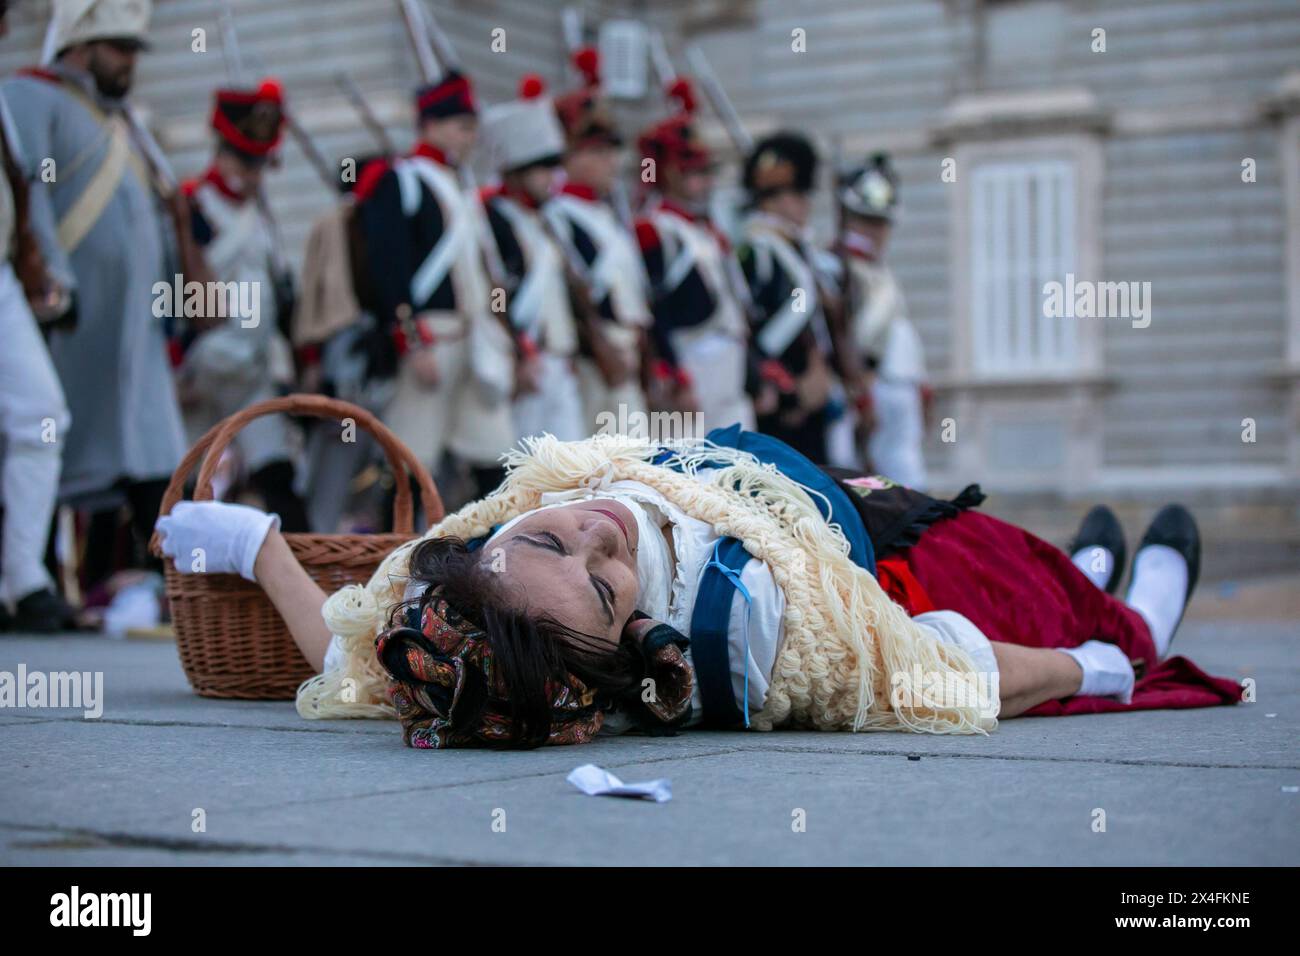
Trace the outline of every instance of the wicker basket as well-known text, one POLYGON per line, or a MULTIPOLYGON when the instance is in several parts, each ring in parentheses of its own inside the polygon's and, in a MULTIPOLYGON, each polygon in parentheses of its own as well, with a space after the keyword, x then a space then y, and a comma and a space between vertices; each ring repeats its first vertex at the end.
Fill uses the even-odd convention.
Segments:
MULTIPOLYGON (((171 560, 164 559, 166 585, 182 667, 196 694, 209 697, 251 699, 293 699, 301 682, 315 672, 298 650, 284 623, 259 585, 232 574, 179 573, 171 560)), ((244 424, 263 415, 283 413, 352 421, 375 437, 387 457, 395 479, 394 532, 386 534, 285 534, 286 541, 303 567, 327 594, 347 584, 366 583, 389 552, 414 537, 412 496, 408 476, 414 476, 430 526, 443 517, 443 505, 429 473, 404 444, 370 412, 349 403, 316 395, 291 395, 254 404, 211 428, 187 454, 171 479, 159 511, 165 516, 182 497, 184 482, 202 457, 194 500, 212 499, 211 481, 222 453, 244 424)), ((152 544, 154 553, 162 556, 156 532, 152 544)))

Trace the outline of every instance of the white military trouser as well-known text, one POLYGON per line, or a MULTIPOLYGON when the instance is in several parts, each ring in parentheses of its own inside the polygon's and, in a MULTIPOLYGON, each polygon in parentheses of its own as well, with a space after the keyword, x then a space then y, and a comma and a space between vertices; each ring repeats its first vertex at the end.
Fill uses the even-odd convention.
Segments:
POLYGON ((752 402, 745 390, 746 368, 746 343, 738 337, 712 330, 701 332, 690 330, 675 335, 674 345, 681 366, 691 377, 696 400, 703 419, 704 432, 738 423, 747 431, 755 428, 755 417, 752 402))
POLYGON ((924 433, 924 415, 921 384, 926 375, 920 339, 912 323, 900 315, 891 324, 872 389, 876 426, 870 437, 868 449, 875 471, 911 488, 925 490, 928 480, 922 452, 924 433))
POLYGON ((610 430, 607 421, 629 421, 635 424, 647 414, 646 398, 635 373, 626 381, 613 387, 608 384, 594 361, 584 356, 577 359, 577 368, 587 433, 592 434, 610 430))
POLYGON ((537 392, 520 394, 515 400, 513 407, 516 435, 521 438, 548 433, 563 441, 576 441, 588 437, 591 431, 586 422, 580 385, 572 358, 543 350, 538 357, 541 366, 537 392))
POLYGON ((500 456, 512 446, 515 437, 509 401, 494 401, 486 395, 475 376, 471 363, 468 321, 445 313, 424 313, 423 317, 434 335, 433 356, 440 377, 437 386, 431 389, 420 380, 406 359, 399 364, 395 394, 381 417, 384 422, 430 471, 436 471, 445 447, 470 465, 487 466, 496 464, 500 456))
POLYGON ((0 430, 4 438, 3 468, 0 472, 0 495, 5 507, 3 533, 0 537, 0 601, 10 603, 53 584, 44 565, 45 549, 58 490, 62 449, 70 419, 60 383, 20 284, 9 262, 0 263, 0 404, 0 430))
POLYGON ((594 359, 584 356, 577 357, 576 366, 587 432, 593 434, 610 430, 606 423, 610 415, 617 422, 636 422, 645 416, 647 411, 646 399, 639 379, 639 329, 609 320, 602 320, 603 331, 613 349, 631 370, 628 379, 617 385, 609 386, 594 359))
POLYGON ((885 381, 878 379, 871 385, 872 399, 876 414, 876 426, 870 436, 868 446, 873 470, 911 488, 923 490, 927 487, 928 477, 922 453, 924 421, 920 386, 916 382, 900 381, 885 381))
MULTIPOLYGON (((228 336, 238 334, 237 330, 222 326, 198 338, 180 373, 192 383, 191 391, 197 396, 181 409, 188 440, 193 444, 217 423, 248 406, 277 396, 271 364, 266 355, 258 355, 235 375, 223 375, 220 369, 209 367, 203 356, 204 336, 228 336)), ((286 415, 277 414, 256 418, 239 431, 234 441, 242 456, 245 469, 252 473, 273 462, 293 459, 296 451, 291 424, 286 415)))

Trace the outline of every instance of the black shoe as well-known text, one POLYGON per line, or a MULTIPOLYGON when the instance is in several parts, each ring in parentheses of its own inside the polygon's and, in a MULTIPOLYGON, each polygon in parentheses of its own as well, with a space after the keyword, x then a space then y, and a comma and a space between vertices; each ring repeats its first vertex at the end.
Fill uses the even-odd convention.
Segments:
MULTIPOLYGON (((1179 553, 1187 563, 1188 579, 1183 608, 1184 613, 1198 581, 1201 557, 1201 541, 1197 525, 1189 510, 1179 504, 1168 504, 1158 512, 1145 532, 1135 556, 1144 548, 1150 545, 1165 545, 1179 553)), ((1180 613, 1178 625, 1183 619, 1180 613)), ((1173 632, 1177 633, 1177 624, 1173 632)))
POLYGON ((1107 594, 1114 593, 1123 574, 1126 558, 1126 544, 1122 527, 1114 513, 1106 505, 1097 505, 1090 510, 1084 518, 1074 538, 1068 547, 1068 554, 1072 557, 1082 550, 1097 547, 1105 548, 1113 556, 1113 565, 1103 587, 1107 594))
POLYGON ((18 601, 10 625, 11 631, 20 632, 48 634, 71 630, 76 626, 74 612, 62 598, 49 589, 42 589, 27 595, 18 601))

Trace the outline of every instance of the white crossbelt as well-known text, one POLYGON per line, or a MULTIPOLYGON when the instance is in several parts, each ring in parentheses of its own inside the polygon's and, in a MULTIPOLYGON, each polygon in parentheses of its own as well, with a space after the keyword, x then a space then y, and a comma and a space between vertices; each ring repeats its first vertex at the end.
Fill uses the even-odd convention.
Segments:
POLYGON ((562 272, 561 256, 541 226, 508 199, 495 204, 495 208, 505 217, 521 243, 521 249, 526 248, 526 271, 512 299, 511 315, 517 328, 535 337, 535 330, 542 317, 542 305, 545 299, 546 283, 562 272))
POLYGON ((784 237, 764 230, 759 241, 765 242, 785 272, 791 277, 795 290, 802 290, 804 294, 803 309, 796 311, 794 295, 766 322, 755 338, 762 352, 771 357, 780 356, 808 324, 818 309, 817 285, 812 270, 784 237))
POLYGON ((412 276, 410 288, 412 304, 417 308, 431 298, 448 275, 467 245, 474 242, 474 222, 464 209, 463 197, 454 180, 434 168, 430 161, 421 157, 413 157, 395 162, 394 167, 397 177, 403 214, 409 218, 418 211, 421 201, 420 182, 427 184, 443 211, 444 228, 441 236, 412 276))
POLYGON ((589 285, 591 298, 595 302, 601 302, 618 282, 631 281, 646 285, 643 265, 639 256, 628 252, 634 249, 610 210, 597 204, 571 200, 562 195, 554 198, 546 207, 546 213, 554 228, 572 237, 572 228, 575 223, 591 236, 596 247, 596 257, 590 265, 581 264, 589 285))

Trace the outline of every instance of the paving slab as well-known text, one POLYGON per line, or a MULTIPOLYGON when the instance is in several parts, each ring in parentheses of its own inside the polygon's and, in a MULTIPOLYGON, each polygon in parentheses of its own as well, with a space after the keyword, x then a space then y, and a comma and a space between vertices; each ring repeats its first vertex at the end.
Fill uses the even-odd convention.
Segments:
POLYGON ((689 732, 674 738, 608 737, 583 747, 516 752, 417 752, 403 747, 394 724, 384 721, 303 721, 288 702, 219 701, 190 693, 171 644, 75 636, 48 638, 9 636, 0 641, 0 669, 102 671, 105 712, 95 721, 69 710, 0 710, 0 864, 133 865, 596 864, 863 864, 1296 865, 1300 854, 1300 634, 1294 621, 1206 620, 1185 625, 1177 647, 1212 673, 1256 680, 1256 703, 1211 709, 1010 720, 989 737, 945 737, 889 733, 862 734, 689 732), (590 761, 628 780, 670 779, 675 797, 665 804, 584 796, 565 782, 567 772, 590 761))

